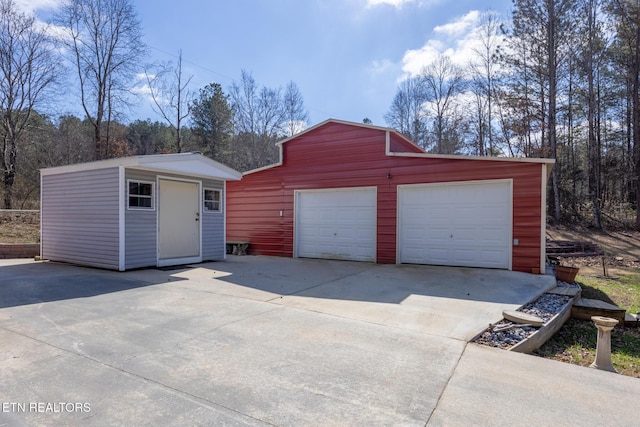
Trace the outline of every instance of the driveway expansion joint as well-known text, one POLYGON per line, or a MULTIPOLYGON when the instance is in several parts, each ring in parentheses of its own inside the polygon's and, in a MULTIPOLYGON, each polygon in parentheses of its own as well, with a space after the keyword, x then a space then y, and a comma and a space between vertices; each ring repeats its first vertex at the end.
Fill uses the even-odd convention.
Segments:
POLYGON ((276 300, 281 299, 287 296, 294 296, 300 293, 326 285, 331 283, 338 282, 347 278, 356 276, 365 272, 366 271, 361 271, 346 275, 324 282, 313 285, 306 288, 296 290, 296 291, 279 295, 279 296, 267 300, 264 302, 271 302, 276 300))
POLYGON ((211 409, 220 408, 268 425, 275 425, 269 422, 244 413, 232 408, 212 401, 176 388, 161 382, 127 370, 99 360, 88 355, 59 346, 11 329, 1 326, 0 329, 15 334, 42 344, 87 360, 90 362, 96 363, 105 368, 117 371, 124 375, 140 379, 146 382, 160 387, 173 394, 176 394, 190 401, 211 409))
POLYGON ((438 407, 443 396, 449 385, 464 354, 469 344, 468 341, 459 355, 453 367, 450 371, 450 374, 446 382, 440 391, 436 402, 431 411, 428 418, 425 423, 425 427, 427 427, 438 407))
MULTIPOLYGON (((584 380, 601 395, 616 389, 640 393, 640 385, 585 369, 577 380, 577 368, 468 344, 466 338, 475 335, 504 310, 523 303, 548 284, 546 278, 514 272, 427 266, 367 265, 334 261, 256 257, 235 257, 227 264, 205 265, 179 279, 162 281, 167 275, 132 272, 105 275, 103 270, 67 268, 23 262, 0 269, 0 333, 6 346, 5 371, 0 397, 25 401, 35 398, 43 401, 66 390, 96 403, 90 422, 103 425, 118 424, 125 417, 133 424, 158 424, 174 419, 184 424, 390 425, 404 423, 419 425, 466 425, 471 418, 481 424, 546 424, 550 412, 560 418, 558 424, 592 425, 596 412, 585 393, 577 395, 566 391, 584 391, 584 380), (551 393, 552 399, 537 395, 522 387, 522 375, 551 393), (497 413, 477 410, 492 393, 497 413), (156 286, 133 285, 126 279, 143 277, 156 286), (540 401, 552 411, 531 412, 540 401), (224 268, 226 275, 213 277, 211 270, 224 268), (537 367, 534 373, 522 368, 522 363, 537 367), (141 352, 142 358, 124 360, 141 352), (483 388, 473 387, 482 379, 483 388), (523 400, 532 404, 513 405, 523 400)), ((638 415, 614 397, 605 401, 616 409, 617 424, 633 424, 638 415)), ((45 415, 23 415, 28 424, 46 424, 45 415)), ((90 414, 78 414, 71 422, 90 414)))

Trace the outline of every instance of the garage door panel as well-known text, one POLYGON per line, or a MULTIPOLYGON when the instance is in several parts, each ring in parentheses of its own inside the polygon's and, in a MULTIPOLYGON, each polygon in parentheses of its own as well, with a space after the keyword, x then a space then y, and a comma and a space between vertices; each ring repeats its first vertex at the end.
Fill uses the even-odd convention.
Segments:
POLYGON ((483 251, 482 255, 484 260, 487 262, 492 263, 497 263, 501 261, 503 255, 501 251, 494 251, 486 250, 488 251, 483 251))
MULTIPOLYGON (((424 202, 424 205, 430 205, 431 213, 434 219, 446 218, 449 213, 449 209, 451 209, 451 207, 460 209, 454 205, 446 208, 437 206, 433 206, 432 204, 428 202, 424 202)), ((416 219, 424 218, 424 211, 421 209, 416 209, 417 212, 415 216, 416 219)))
POLYGON ((477 256, 474 251, 470 250, 457 250, 453 251, 453 257, 456 259, 460 260, 462 263, 467 264, 472 264, 474 263, 477 256))
POLYGON ((507 181, 492 181, 456 184, 403 186, 398 188, 399 212, 399 231, 398 242, 399 262, 411 263, 500 268, 509 268, 511 251, 511 184, 507 181))
POLYGON ((432 228, 422 227, 415 229, 415 234, 412 235, 412 239, 417 240, 415 241, 421 242, 424 238, 425 233, 429 233, 432 239, 449 240, 451 235, 449 228, 432 228))
POLYGON ((478 240, 482 243, 488 243, 488 248, 493 246, 504 242, 502 238, 503 230, 499 228, 491 228, 486 230, 480 230, 478 236, 478 240))
POLYGON ((464 206, 458 205, 456 208, 455 216, 460 220, 469 219, 473 218, 475 212, 476 213, 480 213, 481 212, 477 212, 483 210, 481 206, 476 207, 472 208, 468 206, 464 206))
MULTIPOLYGON (((430 259, 434 261, 434 264, 444 264, 448 260, 450 256, 449 254, 449 250, 443 249, 434 249, 426 251, 425 255, 430 259)), ((424 263, 424 258, 416 258, 415 263, 424 263)))
POLYGON ((301 257, 352 260, 375 262, 376 256, 376 216, 377 196, 374 188, 360 188, 353 189, 318 191, 301 191, 296 194, 296 256, 301 257))

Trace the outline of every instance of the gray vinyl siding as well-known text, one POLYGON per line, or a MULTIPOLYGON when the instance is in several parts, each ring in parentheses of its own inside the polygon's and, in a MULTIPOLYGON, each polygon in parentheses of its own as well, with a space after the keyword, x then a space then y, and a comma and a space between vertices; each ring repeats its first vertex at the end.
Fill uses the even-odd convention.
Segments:
POLYGON ((87 171, 66 173, 55 175, 46 175, 42 176, 41 221, 42 233, 41 238, 43 258, 109 269, 119 269, 119 216, 118 167, 87 171))
POLYGON ((128 201, 125 196, 125 269, 129 269, 153 266, 157 265, 157 174, 154 172, 130 169, 126 169, 123 187, 126 196, 127 190, 128 180, 134 180, 145 181, 154 183, 154 189, 153 202, 155 206, 155 210, 139 210, 127 209, 128 201))
POLYGON ((203 208, 202 216, 203 220, 202 227, 203 236, 202 241, 202 254, 203 260, 223 260, 225 257, 225 234, 224 229, 225 207, 224 182, 215 180, 205 180, 202 180, 202 188, 217 189, 222 190, 221 199, 221 203, 222 207, 221 212, 205 212, 203 208))
MULTIPOLYGON (((41 207, 42 211, 42 256, 47 259, 117 270, 119 266, 119 181, 118 167, 48 175, 43 175, 41 207)), ((121 186, 126 196, 128 180, 154 182, 153 210, 127 210, 128 200, 124 197, 124 225, 125 269, 130 269, 157 265, 157 210, 158 202, 157 173, 143 170, 125 169, 125 176, 121 186)), ((222 197, 222 212, 205 213, 202 207, 202 246, 201 251, 203 260, 223 260, 225 256, 224 234, 225 196, 223 192, 222 197)), ((195 180, 203 182, 201 188, 219 189, 224 192, 224 182, 165 173, 160 176, 195 180)))
MULTIPOLYGON (((140 180, 154 183, 154 204, 157 210, 130 210, 125 208, 125 268, 130 269, 157 265, 157 234, 158 202, 157 173, 143 170, 125 169, 125 193, 128 180, 140 180)), ((202 260, 221 260, 225 259, 224 230, 224 194, 222 194, 222 212, 216 213, 205 213, 201 206, 202 216, 202 260)), ((224 181, 211 180, 173 174, 161 173, 161 177, 202 181, 201 189, 207 188, 224 190, 224 181)))

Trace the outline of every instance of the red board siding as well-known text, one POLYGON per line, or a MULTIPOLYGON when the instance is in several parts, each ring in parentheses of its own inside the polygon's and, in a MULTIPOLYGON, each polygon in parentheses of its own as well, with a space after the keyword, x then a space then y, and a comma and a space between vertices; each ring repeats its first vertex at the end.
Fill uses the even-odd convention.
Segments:
MULTIPOLYGON (((397 185, 408 184, 499 179, 513 179, 513 238, 519 240, 519 245, 513 247, 512 268, 518 271, 530 271, 534 267, 540 267, 542 165, 537 163, 524 163, 453 158, 396 157, 385 155, 386 131, 378 129, 333 122, 329 122, 283 144, 283 165, 245 175, 241 181, 227 183, 227 239, 232 240, 247 240, 251 242, 250 253, 293 257, 294 190, 376 186, 378 202, 377 225, 377 263, 396 263, 397 185)), ((390 146, 400 152, 414 152, 415 148, 400 136, 391 132, 390 146)))

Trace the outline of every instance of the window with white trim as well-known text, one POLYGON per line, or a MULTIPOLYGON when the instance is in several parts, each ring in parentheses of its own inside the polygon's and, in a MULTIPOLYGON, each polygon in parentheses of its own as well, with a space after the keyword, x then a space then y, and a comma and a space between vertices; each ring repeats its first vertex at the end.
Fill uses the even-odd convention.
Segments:
POLYGON ((222 212, 221 199, 221 190, 213 189, 209 189, 205 188, 203 196, 204 212, 222 212))
POLYGON ((127 196, 128 200, 128 209, 154 210, 154 183, 150 182, 142 181, 128 180, 128 192, 127 196))

